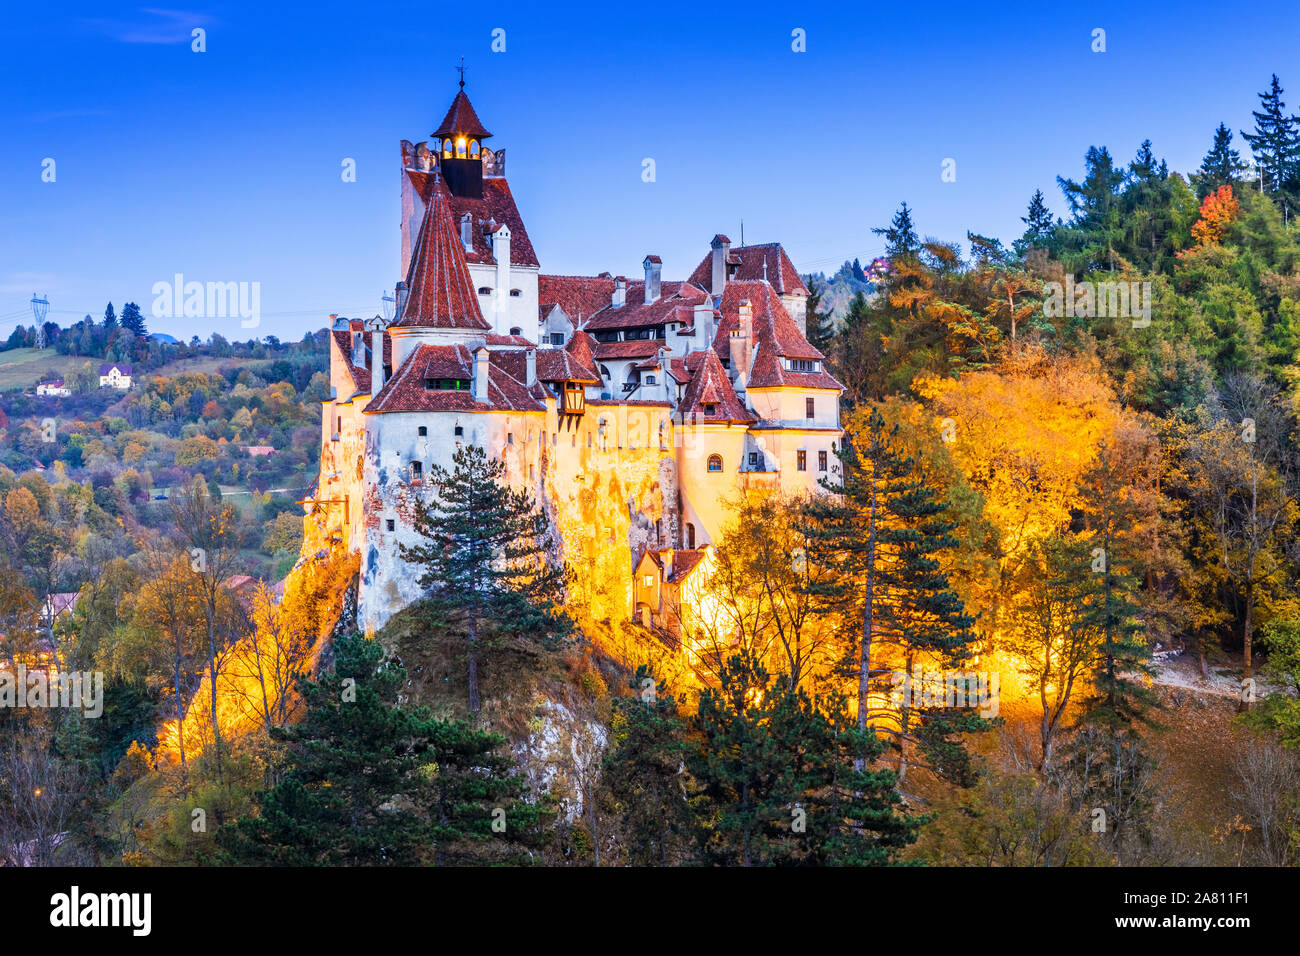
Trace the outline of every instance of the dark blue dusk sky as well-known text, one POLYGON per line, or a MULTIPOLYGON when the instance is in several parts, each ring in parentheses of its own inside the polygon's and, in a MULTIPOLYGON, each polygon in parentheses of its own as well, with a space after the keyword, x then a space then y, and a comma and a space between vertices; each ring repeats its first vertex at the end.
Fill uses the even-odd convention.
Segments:
POLYGON ((1196 169, 1220 120, 1240 131, 1273 72, 1280 74, 1290 109, 1300 109, 1300 5, 1233 7, 1219 3, 952 3, 823 5, 695 0, 680 4, 296 3, 218 4, 179 11, 88 3, 10 5, 0 28, 0 335, 29 320, 32 292, 47 292, 60 325, 134 299, 153 329, 184 336, 272 334, 295 338, 326 323, 328 313, 371 315, 398 278, 399 139, 426 140, 456 92, 458 58, 465 56, 468 92, 496 147, 507 147, 507 175, 545 273, 638 273, 645 253, 662 255, 666 279, 686 276, 718 231, 749 242, 782 241, 800 271, 832 271, 846 258, 877 255, 880 241, 870 233, 907 200, 922 235, 963 240, 967 228, 1013 240, 1031 193, 1042 187, 1055 214, 1065 211, 1055 176, 1079 177, 1086 148, 1105 144, 1125 164, 1146 136, 1175 171, 1196 169), (254 333, 237 321, 153 320, 151 286, 180 272, 190 281, 260 281, 262 324, 254 333), (207 52, 191 53, 190 30, 205 28, 207 52), (357 183, 341 182, 343 159, 356 159, 357 183), (806 30, 807 53, 791 52, 793 29, 806 30), (1106 29, 1106 53, 1091 52, 1092 30, 1106 29), (642 182, 642 159, 656 160, 657 182, 642 182), (506 52, 490 52, 494 28, 506 30, 506 52), (956 160, 956 182, 940 180, 944 159, 956 160), (56 182, 40 179, 46 157, 56 160, 56 182))

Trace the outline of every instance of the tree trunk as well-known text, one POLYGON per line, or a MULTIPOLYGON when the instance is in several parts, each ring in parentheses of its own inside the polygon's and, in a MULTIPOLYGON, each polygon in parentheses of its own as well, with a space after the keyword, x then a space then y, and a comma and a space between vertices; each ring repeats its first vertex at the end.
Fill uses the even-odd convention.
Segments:
POLYGON ((477 645, 477 617, 471 613, 468 623, 468 682, 469 710, 471 714, 479 713, 481 706, 478 672, 477 645))

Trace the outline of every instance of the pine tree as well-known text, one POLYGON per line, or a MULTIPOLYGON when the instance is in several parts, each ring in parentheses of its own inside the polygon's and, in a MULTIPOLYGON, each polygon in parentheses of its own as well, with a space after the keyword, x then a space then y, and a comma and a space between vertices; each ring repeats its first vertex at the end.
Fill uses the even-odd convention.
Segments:
POLYGON ((920 250, 920 241, 915 231, 910 210, 904 201, 893 218, 889 227, 873 228, 872 233, 886 237, 886 255, 892 258, 906 256, 913 256, 920 250))
POLYGON ((122 327, 129 330, 138 337, 144 337, 148 334, 143 317, 138 305, 133 302, 129 302, 124 305, 119 322, 122 327))
POLYGON ((852 263, 851 268, 852 275, 855 280, 861 282, 866 282, 866 277, 861 265, 859 259, 855 257, 852 263))
POLYGON ((1241 160, 1239 152, 1231 147, 1233 133, 1221 122, 1215 132, 1212 147, 1204 158, 1197 175, 1197 191, 1198 199, 1203 199, 1223 185, 1231 185, 1238 181, 1240 172, 1245 168, 1241 160))
POLYGON ((882 865, 893 861, 899 849, 912 842, 921 821, 901 815, 894 772, 869 768, 883 748, 873 731, 856 728, 843 697, 829 699, 827 712, 820 711, 803 691, 771 676, 754 659, 738 654, 726 661, 719 675, 720 686, 703 691, 693 726, 699 739, 687 762, 693 786, 691 802, 701 863, 717 865, 882 865))
POLYGON ((895 708, 873 709, 871 696, 894 689, 893 673, 911 674, 916 666, 947 672, 963 667, 973 653, 972 621, 937 560, 938 553, 953 545, 952 525, 944 516, 946 506, 927 483, 916 462, 897 450, 897 428, 889 429, 878 409, 873 406, 860 428, 849 430, 837 453, 843 463, 839 483, 822 482, 834 496, 813 502, 813 535, 836 543, 841 575, 853 590, 857 638, 846 654, 843 670, 858 677, 858 729, 872 728, 895 737, 901 777, 906 771, 909 743, 916 743, 934 771, 967 785, 972 779, 970 761, 957 735, 986 727, 988 723, 964 708, 924 708, 907 699, 895 708))
POLYGON ((1297 127, 1300 117, 1286 115, 1279 78, 1273 73, 1269 90, 1258 94, 1262 110, 1251 111, 1255 124, 1255 133, 1242 132, 1243 137, 1251 147, 1262 178, 1261 187, 1265 192, 1275 194, 1282 209, 1285 223, 1288 217, 1288 211, 1293 202, 1290 193, 1300 186, 1300 132, 1297 127))
POLYGON ((806 283, 810 291, 806 309, 806 339, 825 356, 830 351, 835 333, 832 313, 820 311, 819 308, 823 293, 816 289, 812 275, 806 277, 806 283))
POLYGON ((110 333, 118 324, 113 305, 110 301, 107 305, 104 316, 103 325, 105 332, 110 333))
POLYGON ((218 862, 225 864, 316 865, 407 865, 424 862, 455 863, 476 858, 475 848, 495 838, 504 821, 506 834, 528 834, 543 811, 538 804, 519 800, 523 787, 510 759, 500 753, 505 738, 477 730, 464 721, 438 721, 425 708, 398 707, 397 696, 407 677, 404 669, 384 657, 379 643, 353 635, 335 641, 335 667, 314 681, 298 681, 307 708, 302 721, 293 727, 272 729, 272 736, 289 747, 283 780, 263 796, 258 815, 242 818, 218 831, 218 862))
POLYGON ((1085 179, 1080 183, 1058 176, 1057 181, 1070 206, 1073 218, 1070 235, 1074 240, 1070 265, 1085 271, 1094 268, 1104 268, 1114 271, 1116 265, 1115 246, 1120 230, 1120 214, 1118 191, 1125 178, 1124 170, 1116 169, 1107 148, 1090 147, 1085 157, 1085 179))
POLYGON ((399 547, 403 559, 423 567, 418 583, 427 590, 431 606, 452 622, 464 624, 467 633, 469 710, 476 715, 481 707, 479 662, 482 655, 491 651, 497 639, 509 635, 529 639, 540 634, 542 647, 556 647, 572 626, 560 607, 565 579, 564 568, 548 561, 549 520, 527 491, 513 491, 505 482, 505 465, 499 458, 488 458, 482 448, 468 444, 455 451, 451 473, 435 463, 429 478, 436 495, 431 502, 416 500, 415 528, 430 543, 399 547))
POLYGON ((619 815, 628 864, 658 867, 675 864, 684 856, 691 823, 682 764, 687 752, 686 728, 676 700, 662 693, 653 672, 643 664, 629 681, 632 695, 616 697, 612 703, 612 744, 602 767, 601 784, 619 815))

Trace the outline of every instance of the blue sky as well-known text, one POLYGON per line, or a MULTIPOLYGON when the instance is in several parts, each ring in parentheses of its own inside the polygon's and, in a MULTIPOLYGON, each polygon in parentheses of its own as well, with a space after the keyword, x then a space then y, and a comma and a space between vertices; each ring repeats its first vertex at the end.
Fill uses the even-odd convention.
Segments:
POLYGON ((154 329, 184 336, 272 334, 295 338, 326 323, 328 313, 370 315, 397 279, 399 139, 426 140, 456 92, 456 64, 465 56, 468 92, 497 147, 506 147, 510 183, 545 272, 638 274, 644 254, 660 254, 667 278, 685 277, 718 231, 751 242, 782 241, 801 271, 834 270, 843 259, 877 254, 880 241, 869 233, 906 200, 923 235, 963 240, 967 228, 1011 240, 1035 187, 1062 213, 1057 174, 1078 178, 1086 148, 1103 144, 1126 163, 1146 136, 1174 170, 1195 170, 1219 121, 1241 130, 1273 71, 1280 74, 1291 110, 1300 109, 1300 4, 1229 13, 1218 3, 971 4, 839 5, 691 2, 678 4, 287 3, 219 4, 183 10, 75 3, 9 9, 0 31, 0 335, 23 321, 32 292, 47 293, 60 325, 134 299, 154 329), (151 286, 180 272, 190 281, 260 281, 262 322, 255 334, 232 320, 150 319, 151 286), (206 30, 206 53, 190 50, 194 27, 206 30), (1106 53, 1091 52, 1093 29, 1106 30, 1106 53), (356 159, 357 182, 342 182, 343 159, 356 159), (641 181, 644 158, 656 161, 656 182, 641 181), (806 53, 791 51, 795 28, 806 31, 806 53), (956 182, 940 180, 946 158, 956 160, 956 182), (505 53, 490 51, 496 28, 505 30, 505 53), (55 159, 55 182, 40 179, 45 158, 55 159))

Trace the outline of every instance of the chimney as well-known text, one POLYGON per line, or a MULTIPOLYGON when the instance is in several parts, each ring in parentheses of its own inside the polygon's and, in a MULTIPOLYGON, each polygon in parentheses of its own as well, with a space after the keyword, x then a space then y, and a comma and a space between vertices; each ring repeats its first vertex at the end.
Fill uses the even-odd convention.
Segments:
POLYGON ((730 238, 719 234, 714 237, 711 243, 712 255, 712 282, 711 291, 716 296, 722 295, 724 291, 727 277, 727 263, 729 258, 730 238))
POLYGON ((475 402, 488 402, 489 363, 489 350, 485 347, 479 347, 474 353, 473 393, 475 402))
POLYGON ((508 320, 510 283, 510 254, 511 234, 508 226, 503 223, 495 228, 491 233, 493 255, 496 262, 494 307, 497 313, 496 330, 499 334, 505 334, 512 325, 508 320))
POLYGON ((364 339, 362 330, 355 330, 352 335, 351 364, 355 367, 366 367, 364 339))
POLYGON ((626 295, 627 283, 625 277, 619 276, 614 279, 614 290, 611 302, 611 308, 621 308, 625 306, 626 302, 626 295))
POLYGON ((669 580, 673 572, 674 549, 668 548, 660 551, 660 556, 663 567, 663 576, 665 581, 669 580))
POLYGON ((462 244, 467 252, 473 252, 473 235, 472 231, 473 225, 472 215, 467 212, 461 217, 460 224, 460 233, 462 244))
POLYGON ((401 319, 404 309, 408 296, 408 288, 405 281, 398 281, 395 287, 395 319, 401 319))
POLYGON ((661 292, 661 277, 662 265, 660 257, 653 255, 648 255, 643 261, 645 276, 645 294, 644 299, 646 304, 653 303, 659 299, 661 292))
POLYGON ((537 357, 535 348, 529 348, 525 351, 526 359, 526 386, 531 387, 537 383, 537 357))
POLYGON ((747 299, 741 302, 738 311, 738 328, 732 331, 729 337, 731 374, 738 387, 744 388, 750 369, 753 329, 751 302, 747 299))
POLYGON ((385 382, 384 367, 384 329, 375 327, 371 334, 371 394, 375 395, 381 390, 385 382))

